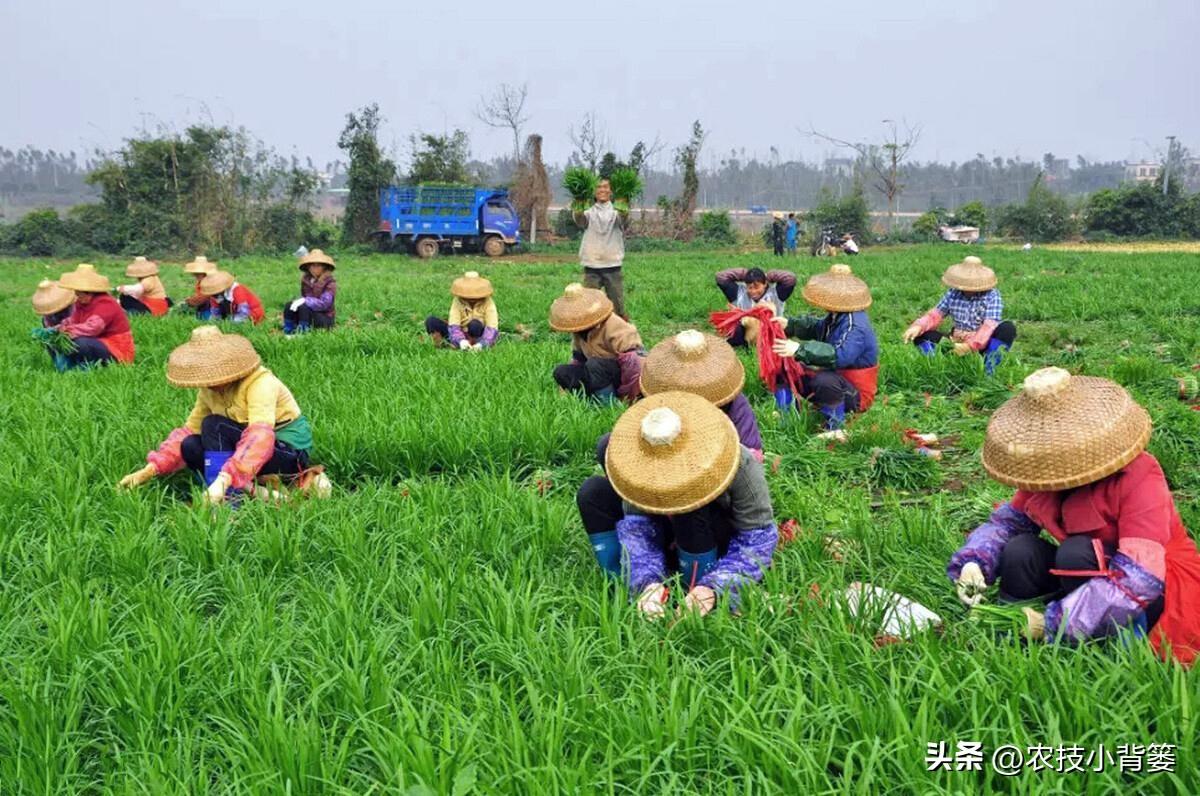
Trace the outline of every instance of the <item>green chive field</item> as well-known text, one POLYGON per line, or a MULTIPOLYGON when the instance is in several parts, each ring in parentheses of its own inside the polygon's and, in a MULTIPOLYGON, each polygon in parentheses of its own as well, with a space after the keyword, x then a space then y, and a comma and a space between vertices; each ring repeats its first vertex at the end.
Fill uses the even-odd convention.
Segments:
MULTIPOLYGON (((1200 530, 1200 413, 1179 397, 1178 382, 1200 359, 1200 257, 1190 253, 975 250, 996 273, 1019 339, 994 380, 984 379, 980 358, 925 357, 898 341, 903 328, 941 296, 940 273, 968 251, 948 245, 870 250, 850 263, 873 289, 872 319, 882 344, 880 398, 839 447, 814 439, 815 414, 782 426, 747 354, 747 392, 760 417, 777 520, 796 519, 796 539, 780 548, 762 587, 745 589, 742 611, 651 625, 599 574, 575 509, 574 489, 595 470, 594 442, 620 414, 559 393, 549 371, 569 356, 570 339, 547 328, 548 305, 579 272, 572 252, 505 258, 441 257, 429 262, 397 255, 338 257, 338 329, 289 340, 278 331, 281 306, 298 293, 299 274, 291 257, 221 261, 268 306, 268 322, 244 331, 313 421, 315 452, 336 485, 333 500, 207 511, 185 473, 124 494, 114 484, 187 415, 194 395, 165 383, 164 361, 197 323, 186 315, 133 319, 137 364, 59 375, 28 334, 38 323, 28 300, 40 278, 55 278, 75 262, 2 260, 0 272, 0 794, 623 794, 1198 793, 1200 673, 1158 661, 1144 643, 1034 647, 967 618, 943 572, 948 555, 1010 490, 986 479, 978 460, 987 417, 1033 369, 1051 364, 1120 381, 1149 409, 1156 426, 1150 449, 1165 467, 1186 525, 1200 530), (494 280, 503 336, 494 350, 477 354, 432 349, 422 320, 448 312, 450 280, 471 268, 494 280), (880 647, 871 618, 853 619, 834 597, 854 580, 894 589, 942 614, 945 629, 880 647), (1025 770, 1006 778, 987 763, 1001 745, 1104 748, 1111 760, 1098 771, 1025 770), (1173 772, 1122 771, 1111 757, 1121 745, 1175 744, 1173 772), (980 742, 983 770, 927 772, 927 748, 980 742), (915 455, 902 438, 906 428, 951 438, 941 461, 915 455)), ((789 267, 803 280, 832 261, 729 252, 630 253, 625 270, 629 311, 648 347, 725 306, 712 274, 725 266, 789 267)), ((176 265, 163 265, 163 281, 178 301, 192 285, 176 265)), ((121 283, 125 259, 94 261, 115 284, 121 283)), ((805 309, 797 289, 789 313, 805 309)))

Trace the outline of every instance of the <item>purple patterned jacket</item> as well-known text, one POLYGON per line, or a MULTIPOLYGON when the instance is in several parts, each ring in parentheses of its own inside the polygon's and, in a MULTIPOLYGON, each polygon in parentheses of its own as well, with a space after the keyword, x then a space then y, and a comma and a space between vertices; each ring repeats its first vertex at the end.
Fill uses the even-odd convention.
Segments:
POLYGON ((314 279, 306 273, 302 276, 301 285, 301 295, 305 300, 305 304, 312 312, 327 316, 331 321, 336 317, 335 302, 337 286, 334 276, 329 273, 323 275, 320 281, 314 279))

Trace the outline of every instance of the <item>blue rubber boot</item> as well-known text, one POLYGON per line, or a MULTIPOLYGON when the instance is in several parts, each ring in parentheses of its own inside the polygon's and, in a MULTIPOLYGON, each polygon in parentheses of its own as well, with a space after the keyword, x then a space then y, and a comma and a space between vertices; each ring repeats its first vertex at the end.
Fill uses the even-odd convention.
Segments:
POLYGON ((1010 349, 1008 345, 995 339, 989 341, 983 352, 985 375, 992 376, 1003 357, 1004 352, 1010 349))
POLYGON ((197 320, 206 321, 210 319, 212 314, 210 308, 205 307, 196 310, 196 316, 197 320))
POLYGON ((926 356, 933 356, 936 351, 936 345, 929 341, 921 341, 916 343, 916 346, 921 353, 926 356))
POLYGON ((296 330, 296 326, 295 322, 287 318, 284 318, 283 323, 283 333, 289 335, 294 334, 296 330))
POLYGON ((794 402, 794 397, 792 392, 789 387, 785 386, 775 387, 774 393, 774 397, 777 408, 782 414, 793 406, 794 402))
POLYGON ((617 399, 613 387, 604 387, 597 390, 591 394, 590 399, 599 406, 610 406, 616 403, 617 399))
POLYGON ((589 541, 598 564, 604 573, 613 578, 619 578, 621 574, 621 547, 616 530, 589 535, 589 541))
POLYGON ((832 406, 822 406, 818 408, 820 413, 826 418, 825 428, 830 431, 840 429, 844 426, 845 420, 845 408, 844 404, 839 404, 832 406))
MULTIPOLYGON (((205 451, 204 458, 204 476, 205 486, 210 486, 214 482, 226 463, 233 455, 233 451, 205 451)), ((237 508, 240 503, 242 496, 239 491, 231 488, 226 490, 226 503, 232 508, 237 508)))
POLYGON ((311 324, 304 322, 302 322, 297 325, 297 332, 302 334, 309 332, 311 328, 311 324))
POLYGON ((718 559, 718 552, 716 547, 702 553, 689 553, 681 549, 678 552, 682 585, 688 589, 699 583, 701 579, 717 565, 718 559))
POLYGON ((66 372, 70 367, 70 362, 66 355, 57 352, 53 354, 53 362, 55 369, 59 372, 66 372))

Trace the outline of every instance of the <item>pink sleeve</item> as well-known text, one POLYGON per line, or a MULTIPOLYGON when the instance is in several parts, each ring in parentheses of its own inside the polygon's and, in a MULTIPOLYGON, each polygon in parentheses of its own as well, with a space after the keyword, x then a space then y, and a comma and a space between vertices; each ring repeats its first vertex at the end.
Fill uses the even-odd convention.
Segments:
POLYGON ((270 460, 274 452, 275 438, 274 428, 265 423, 252 423, 245 428, 237 444, 233 455, 221 470, 231 477, 231 487, 235 489, 245 489, 254 479, 263 466, 270 460))
POLYGON ((973 333, 967 341, 968 345, 974 350, 979 351, 985 347, 999 324, 996 320, 987 319, 982 322, 980 327, 973 333))
POLYGON ((619 397, 631 399, 636 398, 640 390, 640 384, 642 357, 635 351, 628 351, 618 355, 618 361, 620 368, 620 384, 616 392, 619 397))
POLYGON ((146 459, 153 466, 159 476, 164 476, 182 469, 185 463, 182 456, 181 449, 182 441, 193 433, 185 427, 179 427, 172 431, 156 450, 147 454, 146 459))
POLYGON ((922 334, 938 328, 945 316, 940 310, 935 307, 913 322, 913 325, 917 325, 921 328, 922 334))
POLYGON ((1165 579, 1165 546, 1169 540, 1175 512, 1173 500, 1160 465, 1147 457, 1135 463, 1133 472, 1127 473, 1121 484, 1118 524, 1118 551, 1125 554, 1160 580, 1165 579))
POLYGON ((69 320, 60 325, 60 329, 73 338, 82 337, 96 337, 105 329, 106 325, 105 320, 98 315, 92 315, 84 321, 79 323, 71 323, 69 320))

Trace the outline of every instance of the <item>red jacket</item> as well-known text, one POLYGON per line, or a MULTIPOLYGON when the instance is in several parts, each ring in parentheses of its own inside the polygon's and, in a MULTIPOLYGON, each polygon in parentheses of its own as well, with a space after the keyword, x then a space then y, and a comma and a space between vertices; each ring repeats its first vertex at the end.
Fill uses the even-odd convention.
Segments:
POLYGON ((128 364, 134 361, 135 347, 127 316, 116 299, 107 294, 98 294, 86 306, 77 302, 73 307, 71 314, 61 325, 61 330, 73 337, 89 337, 97 339, 105 346, 117 361, 128 364))
MULTIPOLYGON (((231 291, 232 297, 230 301, 232 319, 238 319, 239 315, 249 318, 254 324, 258 324, 264 319, 265 315, 261 302, 255 294, 243 285, 235 283, 231 291)), ((213 312, 219 312, 223 295, 219 295, 211 299, 211 304, 213 312)))

